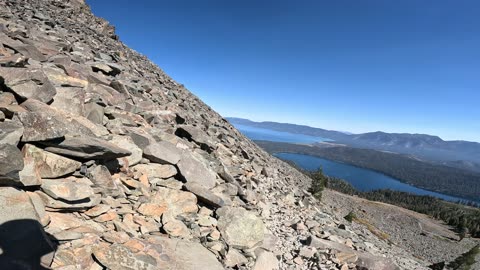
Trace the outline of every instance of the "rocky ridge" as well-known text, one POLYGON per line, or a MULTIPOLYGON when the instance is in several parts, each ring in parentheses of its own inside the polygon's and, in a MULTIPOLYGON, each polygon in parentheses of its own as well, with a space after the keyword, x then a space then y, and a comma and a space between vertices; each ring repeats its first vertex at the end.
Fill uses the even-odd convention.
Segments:
POLYGON ((318 203, 307 191, 309 179, 286 164, 269 155, 247 139, 218 114, 143 56, 122 44, 109 23, 93 15, 82 0, 0 0, 0 206, 0 269, 36 269, 40 267, 59 269, 306 269, 422 269, 425 263, 363 229, 353 229, 335 216, 332 209, 318 203))

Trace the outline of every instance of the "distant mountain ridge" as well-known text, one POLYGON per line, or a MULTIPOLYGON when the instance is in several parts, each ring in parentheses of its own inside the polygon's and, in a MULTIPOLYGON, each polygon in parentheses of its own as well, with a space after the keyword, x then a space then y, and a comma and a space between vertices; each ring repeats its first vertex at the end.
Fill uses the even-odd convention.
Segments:
POLYGON ((246 119, 240 118, 230 117, 226 117, 227 120, 233 124, 237 124, 268 129, 287 132, 291 133, 302 134, 312 136, 325 137, 334 140, 345 137, 350 136, 347 133, 338 131, 329 130, 318 128, 311 127, 309 126, 286 123, 270 122, 272 121, 257 122, 246 119))
POLYGON ((446 141, 437 136, 422 134, 398 133, 388 133, 379 131, 359 134, 353 134, 302 125, 272 122, 257 122, 246 119, 238 118, 226 118, 233 124, 238 124, 280 131, 328 138, 337 143, 344 144, 354 147, 372 149, 383 151, 389 151, 404 154, 414 155, 417 158, 448 166, 476 171, 480 171, 480 143, 460 140, 446 141))

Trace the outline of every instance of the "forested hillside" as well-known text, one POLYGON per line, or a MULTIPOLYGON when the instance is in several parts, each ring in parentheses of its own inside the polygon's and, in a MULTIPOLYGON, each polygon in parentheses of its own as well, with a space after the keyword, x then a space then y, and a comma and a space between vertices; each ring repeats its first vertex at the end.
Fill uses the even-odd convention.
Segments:
POLYGON ((256 141, 256 143, 271 153, 275 153, 284 152, 306 154, 353 165, 377 171, 398 179, 406 183, 419 187, 451 195, 478 201, 480 197, 480 174, 474 172, 446 166, 433 164, 413 158, 409 156, 392 153, 373 150, 348 147, 323 147, 262 141, 256 141))

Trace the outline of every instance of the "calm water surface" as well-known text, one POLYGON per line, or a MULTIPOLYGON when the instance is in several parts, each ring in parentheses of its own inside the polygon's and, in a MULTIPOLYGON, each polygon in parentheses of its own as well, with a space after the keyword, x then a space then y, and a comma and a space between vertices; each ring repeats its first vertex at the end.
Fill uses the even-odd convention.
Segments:
POLYGON ((409 184, 403 183, 396 179, 368 169, 361 168, 346 164, 320 158, 308 155, 288 153, 279 153, 274 156, 284 159, 293 161, 301 167, 308 170, 314 170, 321 167, 326 175, 343 179, 350 183, 359 191, 370 191, 380 189, 389 189, 399 191, 407 192, 419 195, 428 195, 450 201, 466 200, 460 198, 439 193, 415 187, 409 184))
POLYGON ((244 134, 244 135, 253 140, 261 140, 277 142, 298 143, 311 143, 325 141, 330 141, 330 139, 300 134, 296 134, 287 132, 275 131, 273 130, 260 128, 237 124, 233 125, 244 134))
MULTIPOLYGON (((428 195, 450 201, 466 200, 460 198, 439 193, 415 187, 383 174, 372 170, 361 168, 346 164, 307 155, 287 153, 277 153, 277 157, 293 161, 303 168, 309 170, 314 170, 321 166, 326 175, 343 179, 350 183, 359 191, 368 191, 380 189, 388 189, 412 193, 419 195, 428 195)), ((261 140, 278 142, 297 143, 311 143, 323 141, 330 141, 330 139, 286 132, 283 132, 260 128, 236 124, 235 127, 252 140, 261 140)))

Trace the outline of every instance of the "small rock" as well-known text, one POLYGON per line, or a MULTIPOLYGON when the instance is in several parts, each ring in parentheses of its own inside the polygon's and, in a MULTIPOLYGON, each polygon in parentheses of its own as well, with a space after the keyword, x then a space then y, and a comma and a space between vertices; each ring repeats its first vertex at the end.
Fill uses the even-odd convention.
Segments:
POLYGON ((294 258, 293 262, 297 264, 298 265, 303 265, 304 263, 303 259, 302 258, 298 256, 299 257, 294 258))
POLYGON ((278 261, 274 254, 270 252, 264 251, 260 253, 260 254, 257 258, 254 265, 253 270, 274 270, 279 269, 279 266, 278 261))
POLYGON ((176 175, 177 173, 175 166, 171 165, 165 165, 159 164, 152 163, 148 164, 139 164, 132 167, 133 172, 139 172, 148 176, 148 178, 151 182, 154 178, 159 178, 166 179, 176 175))
POLYGON ((22 124, 15 121, 10 121, 8 120, 4 122, 0 122, 0 144, 8 144, 12 145, 17 146, 23 133, 23 126, 22 124))
POLYGON ((186 225, 182 222, 174 219, 169 221, 165 224, 163 225, 163 229, 170 235, 174 237, 189 238, 190 238, 190 233, 186 225))
POLYGON ((312 258, 315 254, 317 250, 313 247, 302 246, 300 249, 299 254, 301 256, 307 258, 312 258))
POLYGON ((96 217, 100 215, 105 213, 111 209, 111 207, 107 205, 103 204, 101 204, 92 208, 85 212, 83 213, 90 217, 96 217))
POLYGON ((230 248, 225 258, 224 262, 225 266, 229 267, 233 267, 240 266, 244 265, 248 263, 248 259, 240 253, 241 252, 233 248, 230 248))

